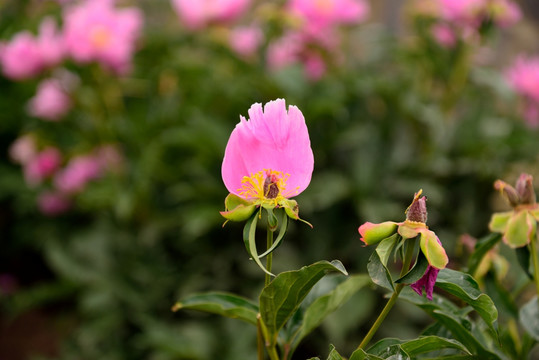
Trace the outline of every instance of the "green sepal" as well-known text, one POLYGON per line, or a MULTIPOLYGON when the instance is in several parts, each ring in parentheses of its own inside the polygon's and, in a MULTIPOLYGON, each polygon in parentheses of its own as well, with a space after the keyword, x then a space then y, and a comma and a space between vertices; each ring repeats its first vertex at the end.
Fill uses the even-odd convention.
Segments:
POLYGON ((259 216, 259 214, 255 213, 249 219, 246 223, 243 231, 243 235, 244 243, 246 247, 247 251, 251 257, 260 268, 268 275, 275 276, 275 275, 268 271, 261 262, 257 252, 256 243, 256 228, 259 216))
POLYGON ((444 269, 448 262, 448 257, 444 249, 434 232, 425 229, 420 232, 420 244, 421 250, 427 259, 430 265, 438 269, 444 269))
POLYGON ((259 258, 262 258, 267 255, 274 251, 282 242, 286 233, 288 225, 288 217, 285 211, 282 212, 281 224, 279 232, 276 239, 275 240, 270 248, 266 250, 263 254, 259 255, 259 258))
POLYGON ((265 208, 267 212, 268 229, 273 232, 277 229, 279 223, 277 218, 274 213, 274 208, 265 208))
POLYGON ((297 201, 288 199, 285 199, 279 203, 280 206, 284 208, 286 213, 288 217, 294 220, 298 220, 306 224, 312 228, 313 228, 312 224, 311 224, 305 220, 301 219, 299 216, 299 207, 297 201))
POLYGON ((404 275, 400 278, 395 281, 395 283, 399 283, 410 284, 414 283, 420 279, 425 273, 429 265, 428 261, 422 252, 420 251, 418 255, 417 259, 413 267, 404 275))
POLYGON ((390 237, 396 233, 398 228, 398 224, 390 221, 379 223, 375 223, 367 222, 361 225, 358 229, 361 237, 360 240, 364 242, 367 245, 372 245, 377 243, 385 239, 390 237))
POLYGON ((225 199, 225 211, 220 212, 221 215, 228 220, 240 222, 249 219, 256 209, 256 205, 236 195, 231 193, 225 199))
POLYGON ((522 210, 511 217, 508 221, 505 233, 504 232, 503 240, 507 245, 513 248, 521 247, 527 245, 529 241, 535 238, 536 228, 536 220, 528 211, 522 210))
POLYGON ((489 228, 491 232, 504 233, 506 229, 509 220, 513 214, 515 212, 511 211, 506 212, 496 213, 493 214, 489 223, 489 228))

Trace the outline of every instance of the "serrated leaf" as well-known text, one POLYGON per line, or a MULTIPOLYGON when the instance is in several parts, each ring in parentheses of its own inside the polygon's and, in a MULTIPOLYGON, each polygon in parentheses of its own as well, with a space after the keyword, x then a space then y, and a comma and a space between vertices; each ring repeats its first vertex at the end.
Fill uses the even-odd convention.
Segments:
POLYGON ((336 310, 346 302, 349 298, 363 287, 369 284, 371 279, 366 275, 353 275, 348 278, 337 286, 334 290, 314 300, 312 304, 308 306, 304 313, 302 325, 301 325, 297 336, 294 340, 294 344, 292 348, 295 349, 301 340, 322 323, 322 322, 328 315, 336 310))
POLYGON ((288 217, 286 213, 287 212, 282 211, 281 224, 277 238, 274 241, 273 245, 266 251, 263 254, 259 255, 259 259, 264 257, 275 250, 278 246, 280 246, 283 240, 287 230, 288 226, 288 217))
POLYGON ((347 275, 345 268, 340 261, 336 260, 331 262, 325 261, 321 261, 294 271, 284 272, 280 274, 263 289, 260 298, 260 312, 263 323, 266 327, 272 339, 275 339, 279 331, 299 307, 301 303, 312 288, 326 273, 335 271, 347 275))
POLYGON ((502 237, 502 234, 497 233, 493 233, 481 239, 476 243, 473 254, 470 257, 468 263, 468 272, 473 276, 485 255, 498 243, 499 243, 502 237))
POLYGON ((449 269, 444 269, 439 272, 436 285, 437 286, 464 301, 468 304, 473 307, 489 327, 496 335, 497 332, 497 327, 496 323, 498 315, 498 311, 490 297, 480 291, 476 282, 469 274, 449 269))
POLYGON ((393 281, 390 273, 386 266, 382 262, 377 251, 373 251, 369 259, 367 266, 368 273, 374 283, 389 290, 393 292, 394 290, 393 281))
POLYGON ((436 336, 423 336, 416 339, 404 342, 401 344, 401 348, 407 352, 411 356, 415 356, 415 355, 439 350, 442 349, 450 348, 459 350, 469 355, 471 354, 466 347, 461 343, 456 340, 444 338, 436 336))
POLYGON ((194 294, 189 296, 176 303, 173 307, 174 312, 183 309, 187 309, 216 314, 227 317, 239 319, 247 322, 256 325, 257 321, 257 315, 259 310, 256 304, 245 298, 233 294, 217 292, 208 292, 210 293, 194 294))
POLYGON ((257 252, 256 241, 256 230, 257 222, 259 217, 258 213, 254 213, 247 221, 244 228, 243 233, 243 237, 245 246, 250 256, 255 262, 265 273, 270 275, 275 277, 275 275, 268 271, 261 262, 257 252))
POLYGON ((522 325, 526 330, 534 339, 539 341, 539 304, 538 297, 536 296, 533 298, 520 309, 519 314, 519 318, 522 325))
POLYGON ((399 283, 410 284, 414 283, 420 279, 425 273, 429 265, 428 261, 422 252, 420 251, 417 258, 416 262, 413 267, 413 268, 408 271, 405 275, 395 281, 395 283, 399 283))

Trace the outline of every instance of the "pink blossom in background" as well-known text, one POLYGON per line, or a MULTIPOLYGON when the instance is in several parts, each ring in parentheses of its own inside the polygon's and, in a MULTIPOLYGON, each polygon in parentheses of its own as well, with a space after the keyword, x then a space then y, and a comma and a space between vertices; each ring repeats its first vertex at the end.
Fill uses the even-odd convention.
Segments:
POLYGON ((475 27, 479 26, 488 1, 489 0, 438 0, 440 6, 441 16, 446 20, 462 26, 470 26, 475 27))
POLYGON ((57 65, 62 62, 65 54, 65 47, 63 37, 63 35, 57 31, 56 23, 52 18, 46 17, 41 23, 37 40, 37 44, 41 58, 43 67, 52 67, 57 65))
POLYGON ((523 117, 529 127, 535 129, 539 128, 539 103, 532 102, 530 101, 524 107, 523 117))
POLYGON ((191 0, 172 0, 172 5, 183 24, 188 28, 194 30, 200 29, 208 25, 213 22, 229 22, 233 21, 242 15, 247 9, 252 0, 199 0, 195 1, 191 0))
POLYGON ((32 116, 44 119, 44 120, 55 121, 59 120, 71 109, 72 103, 68 94, 66 93, 58 79, 46 79, 39 84, 36 95, 28 101, 28 111, 32 116))
POLYGON ((305 68, 305 72, 308 78, 312 80, 318 80, 325 74, 327 69, 326 64, 323 59, 319 54, 310 52, 306 54, 304 61, 305 68))
POLYGON ((239 27, 231 31, 229 40, 231 48, 239 55, 245 57, 249 57, 254 55, 259 48, 261 44, 264 39, 264 35, 260 27, 256 26, 248 26, 246 27, 239 27))
POLYGON ((536 102, 539 102, 539 57, 532 57, 528 58, 521 56, 519 56, 508 70, 505 71, 506 78, 510 86, 518 93, 536 102))
POLYGON ((48 191, 41 193, 38 197, 37 202, 40 212, 46 215, 51 216, 55 216, 64 213, 71 208, 71 200, 63 194, 55 192, 48 191))
POLYGON ((522 15, 521 10, 517 3, 510 0, 493 0, 490 4, 492 16, 495 23, 501 27, 509 27, 515 24, 522 19, 522 15))
POLYGON ((41 55, 39 46, 32 34, 26 31, 24 31, 15 35, 12 40, 4 45, 1 58, 3 74, 7 77, 14 80, 23 80, 31 78, 39 74, 43 67, 43 60, 41 55))
POLYGON ((82 191, 88 182, 101 176, 102 170, 100 160, 96 157, 92 155, 81 155, 71 159, 65 168, 60 171, 56 176, 54 182, 57 189, 63 193, 76 193, 82 191))
POLYGON ((304 191, 310 182, 314 164, 314 160, 307 128, 304 117, 299 109, 295 106, 289 106, 287 111, 285 100, 280 99, 266 103, 264 107, 258 103, 252 105, 248 112, 249 120, 240 115, 240 121, 232 132, 227 144, 222 165, 222 178, 229 192, 249 199, 255 197, 264 198, 263 189, 269 177, 272 183, 278 184, 279 195, 288 198, 296 195, 304 191))
POLYGON ((365 21, 370 12, 369 4, 363 0, 289 0, 289 8, 291 12, 303 20, 306 29, 308 33, 315 34, 322 32, 327 28, 334 25, 359 23, 365 21))
POLYGON ((437 24, 432 27, 432 34, 434 38, 442 47, 449 48, 453 48, 457 42, 457 38, 453 29, 449 25, 445 24, 437 24))
POLYGON ((125 164, 125 160, 121 152, 118 147, 112 144, 109 144, 98 147, 94 152, 97 160, 101 169, 115 173, 121 172, 123 169, 125 164))
POLYGON ((9 151, 10 158, 15 162, 22 165, 26 164, 37 155, 37 146, 34 138, 31 134, 26 134, 16 139, 14 143, 10 146, 9 151))
POLYGON ((272 42, 268 47, 267 52, 267 60, 269 68, 273 70, 277 70, 297 62, 299 59, 299 55, 303 48, 305 43, 302 36, 298 33, 289 33, 272 42))
POLYGON ((64 15, 64 32, 67 52, 78 62, 85 63, 96 61, 118 73, 124 73, 130 69, 132 56, 135 49, 135 43, 139 36, 143 20, 141 11, 133 7, 116 9, 112 0, 87 0, 78 5, 66 8, 64 15))
POLYGON ((45 149, 29 160, 28 162, 24 164, 24 173, 26 182, 31 186, 34 186, 39 184, 45 179, 53 175, 57 170, 61 164, 62 156, 58 149, 50 147, 45 149))

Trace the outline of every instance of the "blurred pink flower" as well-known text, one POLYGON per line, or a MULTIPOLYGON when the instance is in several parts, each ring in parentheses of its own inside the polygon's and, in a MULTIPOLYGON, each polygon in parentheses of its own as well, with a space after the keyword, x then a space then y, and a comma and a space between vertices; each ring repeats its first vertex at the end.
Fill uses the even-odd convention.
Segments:
POLYGON ((15 35, 12 40, 3 46, 1 61, 4 75, 9 78, 15 80, 22 80, 31 78, 39 74, 43 66, 43 60, 41 55, 39 46, 32 34, 26 31, 22 31, 15 35))
POLYGON ((264 35, 260 27, 256 26, 248 26, 246 27, 239 27, 231 31, 229 40, 231 48, 239 55, 245 57, 249 57, 255 54, 264 38, 264 35))
POLYGON ((300 110, 295 106, 289 106, 287 112, 285 100, 279 99, 265 104, 264 109, 259 102, 250 107, 248 121, 242 115, 228 141, 222 165, 222 178, 229 192, 247 199, 274 200, 293 197, 304 191, 310 182, 314 164, 313 153, 305 120, 300 110))
POLYGON ((446 20, 462 26, 471 26, 476 27, 480 25, 481 19, 485 10, 488 0, 438 0, 440 6, 441 16, 446 20))
POLYGON ((64 193, 76 193, 82 191, 88 182, 101 176, 102 170, 100 160, 96 157, 92 155, 81 155, 71 159, 65 168, 60 171, 56 176, 54 182, 57 189, 64 193))
POLYGON ((125 160, 123 156, 118 147, 112 144, 109 144, 98 147, 94 152, 97 160, 101 169, 115 173, 121 172, 125 164, 125 160))
POLYGON ((312 80, 318 80, 325 74, 326 70, 326 64, 323 59, 320 55, 313 52, 309 52, 311 53, 307 53, 304 61, 305 67, 305 71, 308 78, 312 80))
POLYGON ((34 186, 39 184, 45 179, 55 173, 61 164, 62 156, 58 149, 50 147, 45 149, 32 158, 26 163, 24 165, 24 173, 26 182, 31 186, 34 186))
POLYGON ((518 93, 536 102, 539 102, 539 57, 533 57, 527 58, 520 55, 506 72, 506 78, 511 87, 518 93))
POLYGON ((508 27, 513 25, 517 23, 522 18, 522 14, 520 8, 517 3, 510 0, 493 0, 490 4, 493 19, 495 23, 501 27, 508 27))
POLYGON ((432 34, 434 38, 442 47, 449 48, 453 48, 456 44, 457 38, 453 29, 449 25, 445 24, 437 24, 432 27, 432 34))
POLYGON ((58 79, 46 79, 39 84, 36 95, 28 101, 28 111, 32 116, 51 121, 57 121, 69 111, 72 105, 70 97, 66 93, 58 79))
POLYGON ((212 22, 228 22, 233 21, 242 15, 250 4, 252 0, 199 0, 195 1, 191 0, 172 0, 172 5, 180 19, 184 23, 187 28, 194 30, 200 29, 212 22))
POLYGON ((57 65, 62 62, 65 54, 65 48, 63 35, 57 32, 56 23, 52 18, 46 17, 41 23, 37 40, 37 44, 41 58, 42 64, 45 67, 52 67, 57 65))
POLYGON ((37 146, 34 138, 31 134, 26 134, 16 139, 14 143, 10 146, 9 151, 10 158, 15 162, 25 166, 28 162, 36 156, 37 152, 37 146))
POLYGON ((533 102, 531 101, 524 105, 524 111, 523 116, 526 123, 529 127, 535 129, 539 128, 539 103, 533 102))
POLYGON ((273 70, 277 70, 299 61, 299 55, 303 48, 305 42, 302 35, 298 33, 289 33, 272 42, 268 47, 267 52, 267 60, 269 68, 273 70))
POLYGON ((358 23, 364 21, 368 17, 370 10, 368 3, 363 0, 289 0, 289 8, 291 12, 301 18, 308 33, 312 34, 317 34, 324 31, 329 27, 334 25, 358 23))
POLYGON ((71 200, 61 193, 53 192, 47 191, 49 192, 44 192, 39 195, 37 201, 39 210, 44 214, 49 216, 53 216, 58 215, 67 211, 71 206, 71 200))
POLYGON ((80 4, 66 9, 64 15, 65 26, 64 31, 67 50, 76 61, 83 63, 97 61, 118 73, 123 73, 129 70, 136 40, 138 39, 143 20, 141 11, 134 7, 119 9, 114 9, 113 0, 86 0, 80 4))

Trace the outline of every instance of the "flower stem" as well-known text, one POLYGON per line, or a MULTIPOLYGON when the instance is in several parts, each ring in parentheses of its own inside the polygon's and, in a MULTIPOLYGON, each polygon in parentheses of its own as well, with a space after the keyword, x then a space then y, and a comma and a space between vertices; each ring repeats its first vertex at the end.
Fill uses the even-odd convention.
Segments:
POLYGON ((534 277, 536 288, 536 290, 539 297, 539 254, 538 256, 536 245, 537 239, 538 238, 534 239, 529 243, 530 251, 532 258, 534 269, 534 277))
MULTIPOLYGON (((271 231, 268 226, 267 233, 267 249, 269 249, 273 244, 273 231, 271 231)), ((267 271, 271 273, 272 267, 272 259, 273 255, 274 254, 270 253, 266 256, 266 267, 267 271)), ((267 286, 271 281, 271 277, 268 273, 265 276, 265 286, 267 286)))
MULTIPOLYGON (((367 346, 390 311, 394 305, 403 288, 404 288, 405 284, 397 284, 393 293, 369 331, 360 344, 357 349, 363 349, 367 346)), ((403 265, 401 270, 400 277, 407 273, 410 267, 413 256, 416 243, 417 239, 411 239, 407 245, 406 252, 403 261, 403 265)))
POLYGON ((257 360, 264 360, 264 342, 261 325, 261 321, 260 317, 257 317, 257 360))

